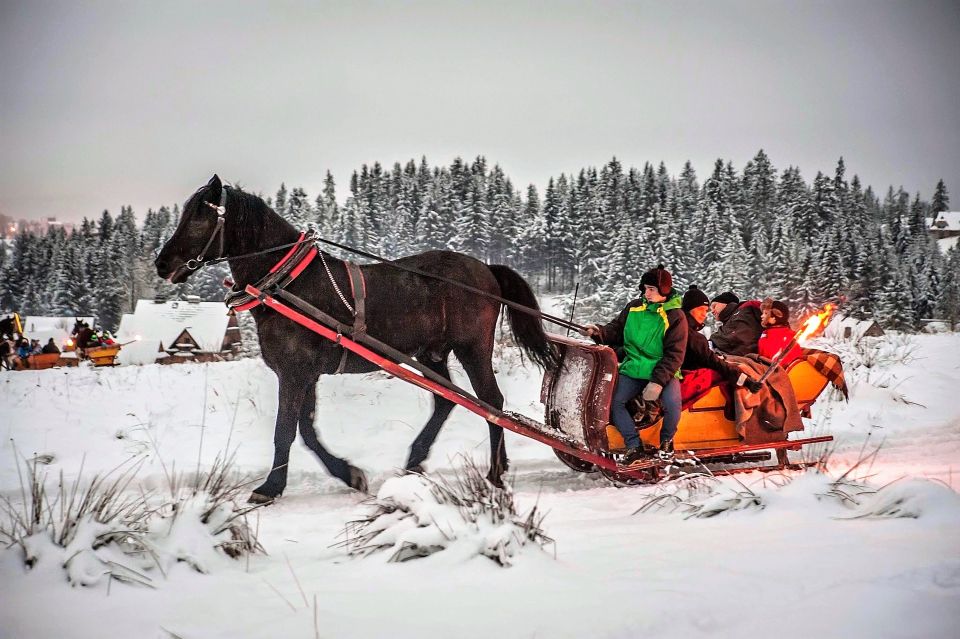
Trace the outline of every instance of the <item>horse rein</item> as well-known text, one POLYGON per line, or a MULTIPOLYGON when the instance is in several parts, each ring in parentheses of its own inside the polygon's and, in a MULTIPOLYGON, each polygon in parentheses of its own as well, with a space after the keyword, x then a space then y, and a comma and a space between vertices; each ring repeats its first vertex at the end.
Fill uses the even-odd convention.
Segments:
MULTIPOLYGON (((219 207, 209 202, 203 202, 217 212, 217 225, 199 256, 188 261, 184 266, 192 271, 204 266, 261 255, 291 247, 295 247, 308 242, 312 244, 319 242, 374 260, 396 269, 457 286, 475 294, 492 299, 526 314, 542 319, 569 329, 583 331, 584 327, 564 319, 556 317, 490 293, 456 280, 402 265, 372 253, 350 247, 312 234, 302 235, 297 241, 263 250, 232 256, 224 256, 224 227, 226 211, 227 185, 221 187, 221 195, 219 207), (205 260, 205 254, 218 235, 220 239, 220 249, 216 258, 205 260)), ((327 272, 343 304, 355 315, 354 310, 347 301, 327 268, 327 272)), ((325 267, 326 263, 322 251, 318 251, 325 267)), ((348 266, 351 262, 345 260, 348 266)))

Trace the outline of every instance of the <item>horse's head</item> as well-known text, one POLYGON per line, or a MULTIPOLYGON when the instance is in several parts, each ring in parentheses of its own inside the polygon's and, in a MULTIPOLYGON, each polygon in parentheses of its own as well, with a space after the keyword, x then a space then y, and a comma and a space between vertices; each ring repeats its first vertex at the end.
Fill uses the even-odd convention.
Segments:
POLYGON ((74 336, 78 335, 84 328, 90 329, 89 328, 88 324, 83 320, 79 318, 75 318, 75 324, 70 335, 74 336))
POLYGON ((0 338, 12 338, 14 331, 14 322, 12 317, 7 317, 0 321, 0 338))
POLYGON ((218 176, 214 175, 206 185, 202 187, 185 203, 178 226, 173 235, 164 245, 155 261, 158 276, 176 284, 185 281, 205 260, 214 259, 221 256, 224 239, 225 210, 221 207, 226 191, 218 176))

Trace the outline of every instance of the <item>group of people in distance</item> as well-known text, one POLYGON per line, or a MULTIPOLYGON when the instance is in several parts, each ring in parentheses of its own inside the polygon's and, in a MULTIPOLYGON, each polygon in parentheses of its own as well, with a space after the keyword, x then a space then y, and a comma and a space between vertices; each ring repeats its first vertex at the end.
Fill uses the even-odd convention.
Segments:
POLYGON ((51 337, 45 345, 41 346, 40 341, 36 339, 28 339, 21 335, 14 334, 13 339, 5 339, 6 345, 2 350, 4 358, 4 367, 11 370, 29 368, 29 356, 51 353, 61 353, 59 349, 51 337))
MULTIPOLYGON (((663 411, 658 456, 664 460, 672 459, 674 452, 673 440, 678 426, 683 402, 695 389, 725 381, 742 386, 755 393, 761 389, 761 385, 724 356, 757 354, 772 359, 793 337, 789 309, 783 302, 770 299, 741 302, 733 292, 723 292, 711 299, 694 284, 682 296, 674 288, 671 274, 661 265, 644 273, 641 279, 642 296, 630 301, 615 319, 603 325, 591 324, 584 327, 581 333, 599 343, 623 348, 618 379, 611 406, 611 421, 623 437, 626 447, 622 464, 627 466, 647 456, 627 404, 638 395, 645 401, 660 401, 663 411), (709 339, 701 333, 708 316, 711 312, 718 325, 709 339)), ((800 347, 795 347, 781 360, 784 367, 801 355, 800 347)))

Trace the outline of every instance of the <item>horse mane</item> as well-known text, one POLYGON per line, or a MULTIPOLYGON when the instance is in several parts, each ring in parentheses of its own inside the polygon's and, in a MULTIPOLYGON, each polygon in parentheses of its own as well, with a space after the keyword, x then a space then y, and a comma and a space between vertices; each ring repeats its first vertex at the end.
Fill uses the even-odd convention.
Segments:
MULTIPOLYGON (((252 231, 255 236, 264 233, 271 225, 276 225, 278 220, 284 223, 289 224, 281 215, 268 206, 262 196, 244 191, 241 185, 229 185, 230 195, 227 207, 227 214, 235 231, 242 228, 246 232, 233 239, 241 241, 252 231)), ((203 185, 184 203, 184 213, 192 212, 201 205, 210 189, 209 185, 203 185)))

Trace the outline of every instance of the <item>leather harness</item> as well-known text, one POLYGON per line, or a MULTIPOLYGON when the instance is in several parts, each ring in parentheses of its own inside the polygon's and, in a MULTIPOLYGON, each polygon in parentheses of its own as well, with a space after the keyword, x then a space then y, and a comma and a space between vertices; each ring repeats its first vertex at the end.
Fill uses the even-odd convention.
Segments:
MULTIPOLYGON (((301 233, 297 243, 254 285, 260 291, 283 290, 300 275, 319 253, 311 234, 301 233)), ((354 340, 361 338, 367 332, 365 307, 366 289, 365 279, 359 265, 349 261, 344 261, 354 302, 353 308, 344 299, 343 303, 353 315, 353 324, 351 335, 354 340)), ((225 280, 224 285, 231 289, 223 300, 233 313, 251 310, 263 303, 260 299, 241 290, 234 290, 232 281, 225 280)), ((348 352, 344 347, 336 373, 342 373, 346 364, 348 352)), ((328 269, 328 274, 335 289, 339 294, 339 288, 328 269)))

